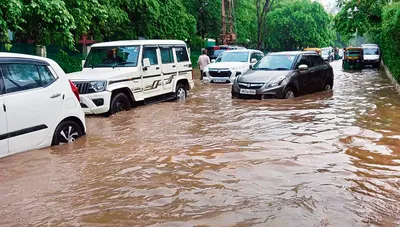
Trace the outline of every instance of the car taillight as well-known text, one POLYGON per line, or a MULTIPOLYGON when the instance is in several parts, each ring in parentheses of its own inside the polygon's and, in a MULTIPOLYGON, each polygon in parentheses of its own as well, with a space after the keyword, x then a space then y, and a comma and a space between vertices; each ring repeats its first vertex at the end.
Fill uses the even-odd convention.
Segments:
POLYGON ((79 92, 78 88, 70 81, 69 81, 71 88, 73 92, 78 100, 79 101, 80 101, 79 92))

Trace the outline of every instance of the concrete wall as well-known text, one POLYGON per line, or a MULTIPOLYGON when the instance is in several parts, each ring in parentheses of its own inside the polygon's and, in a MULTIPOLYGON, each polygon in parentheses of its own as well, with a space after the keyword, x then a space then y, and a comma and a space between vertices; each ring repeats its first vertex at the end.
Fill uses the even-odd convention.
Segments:
POLYGON ((396 89, 399 94, 400 94, 400 85, 393 76, 389 70, 386 66, 382 60, 382 63, 381 63, 384 70, 386 74, 392 82, 396 89))

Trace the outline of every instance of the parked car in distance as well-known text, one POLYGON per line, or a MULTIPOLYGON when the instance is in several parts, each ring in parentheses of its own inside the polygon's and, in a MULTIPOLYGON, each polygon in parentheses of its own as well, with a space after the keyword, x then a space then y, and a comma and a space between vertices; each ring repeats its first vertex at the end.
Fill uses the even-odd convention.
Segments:
POLYGON ((376 68, 378 68, 380 67, 381 55, 379 46, 376 44, 364 44, 361 46, 363 50, 363 60, 364 66, 370 65, 376 68))
POLYGON ((206 48, 207 50, 207 54, 212 62, 214 62, 216 58, 217 59, 219 55, 225 51, 230 50, 246 49, 245 47, 234 45, 221 45, 217 46, 214 46, 206 48))
POLYGON ((217 59, 214 63, 207 65, 204 69, 203 81, 210 83, 222 83, 233 82, 234 79, 248 70, 261 59, 264 55, 261 51, 248 49, 239 49, 237 50, 231 50, 223 52, 217 59))
POLYGON ((322 54, 322 50, 319 48, 304 48, 304 51, 313 51, 320 55, 322 54))
POLYGON ((86 114, 101 114, 110 115, 122 111, 130 110, 136 103, 141 102, 147 103, 161 100, 180 99, 186 99, 188 90, 194 88, 192 66, 185 42, 174 40, 134 40, 130 41, 118 41, 93 44, 87 57, 82 71, 74 73, 68 74, 69 79, 78 87, 81 99, 81 106, 86 114))
POLYGON ((331 62, 334 60, 334 51, 332 47, 327 47, 325 48, 321 48, 321 54, 322 58, 326 61, 331 62))
POLYGON ((0 53, 0 157, 4 157, 10 155, 34 149, 38 149, 62 143, 68 143, 74 141, 78 138, 86 133, 85 121, 85 117, 79 103, 79 94, 77 89, 67 78, 64 72, 57 63, 52 60, 35 56, 9 53, 0 53))
POLYGON ((260 61, 250 70, 236 78, 232 86, 232 98, 255 98, 259 99, 276 98, 281 98, 290 99, 300 95, 325 90, 329 90, 333 88, 334 78, 333 68, 316 53, 308 51, 297 51, 293 52, 281 52, 269 54, 260 61))

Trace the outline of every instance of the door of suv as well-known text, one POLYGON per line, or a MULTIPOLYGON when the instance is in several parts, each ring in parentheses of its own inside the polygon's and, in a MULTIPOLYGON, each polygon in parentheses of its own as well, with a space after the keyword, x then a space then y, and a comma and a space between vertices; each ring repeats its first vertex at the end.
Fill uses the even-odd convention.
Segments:
POLYGON ((311 64, 309 57, 305 55, 304 55, 300 57, 298 62, 296 66, 297 70, 300 65, 307 65, 309 69, 305 70, 298 70, 299 74, 298 78, 299 88, 299 93, 304 94, 310 93, 312 91, 313 83, 314 69, 311 64))
POLYGON ((162 45, 164 46, 159 46, 160 50, 161 59, 162 67, 161 65, 162 79, 163 93, 169 93, 173 92, 173 80, 177 75, 177 69, 176 64, 173 53, 173 46, 166 46, 162 45))
POLYGON ((142 81, 143 91, 146 99, 155 96, 160 95, 162 90, 162 86, 161 79, 162 81, 161 69, 159 59, 159 51, 157 46, 144 46, 143 50, 142 59, 142 66, 143 64, 143 59, 149 58, 150 62, 150 66, 146 68, 142 68, 142 81))
POLYGON ((9 152, 12 153, 23 151, 34 148, 43 143, 56 123, 57 119, 62 107, 65 89, 69 88, 68 85, 54 75, 46 64, 34 64, 29 61, 18 61, 18 63, 12 63, 0 64, 5 86, 5 95, 3 95, 6 108, 8 130, 9 142, 9 152))

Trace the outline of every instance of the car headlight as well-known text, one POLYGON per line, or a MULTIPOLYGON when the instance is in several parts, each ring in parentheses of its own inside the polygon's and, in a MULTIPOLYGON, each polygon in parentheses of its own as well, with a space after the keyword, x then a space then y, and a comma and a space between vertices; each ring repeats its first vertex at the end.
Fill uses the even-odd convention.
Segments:
POLYGON ((89 83, 89 92, 100 92, 105 91, 107 83, 106 81, 93 81, 89 83))
POLYGON ((285 80, 286 76, 279 76, 277 77, 276 77, 269 81, 268 84, 269 87, 274 87, 278 86, 285 80))

